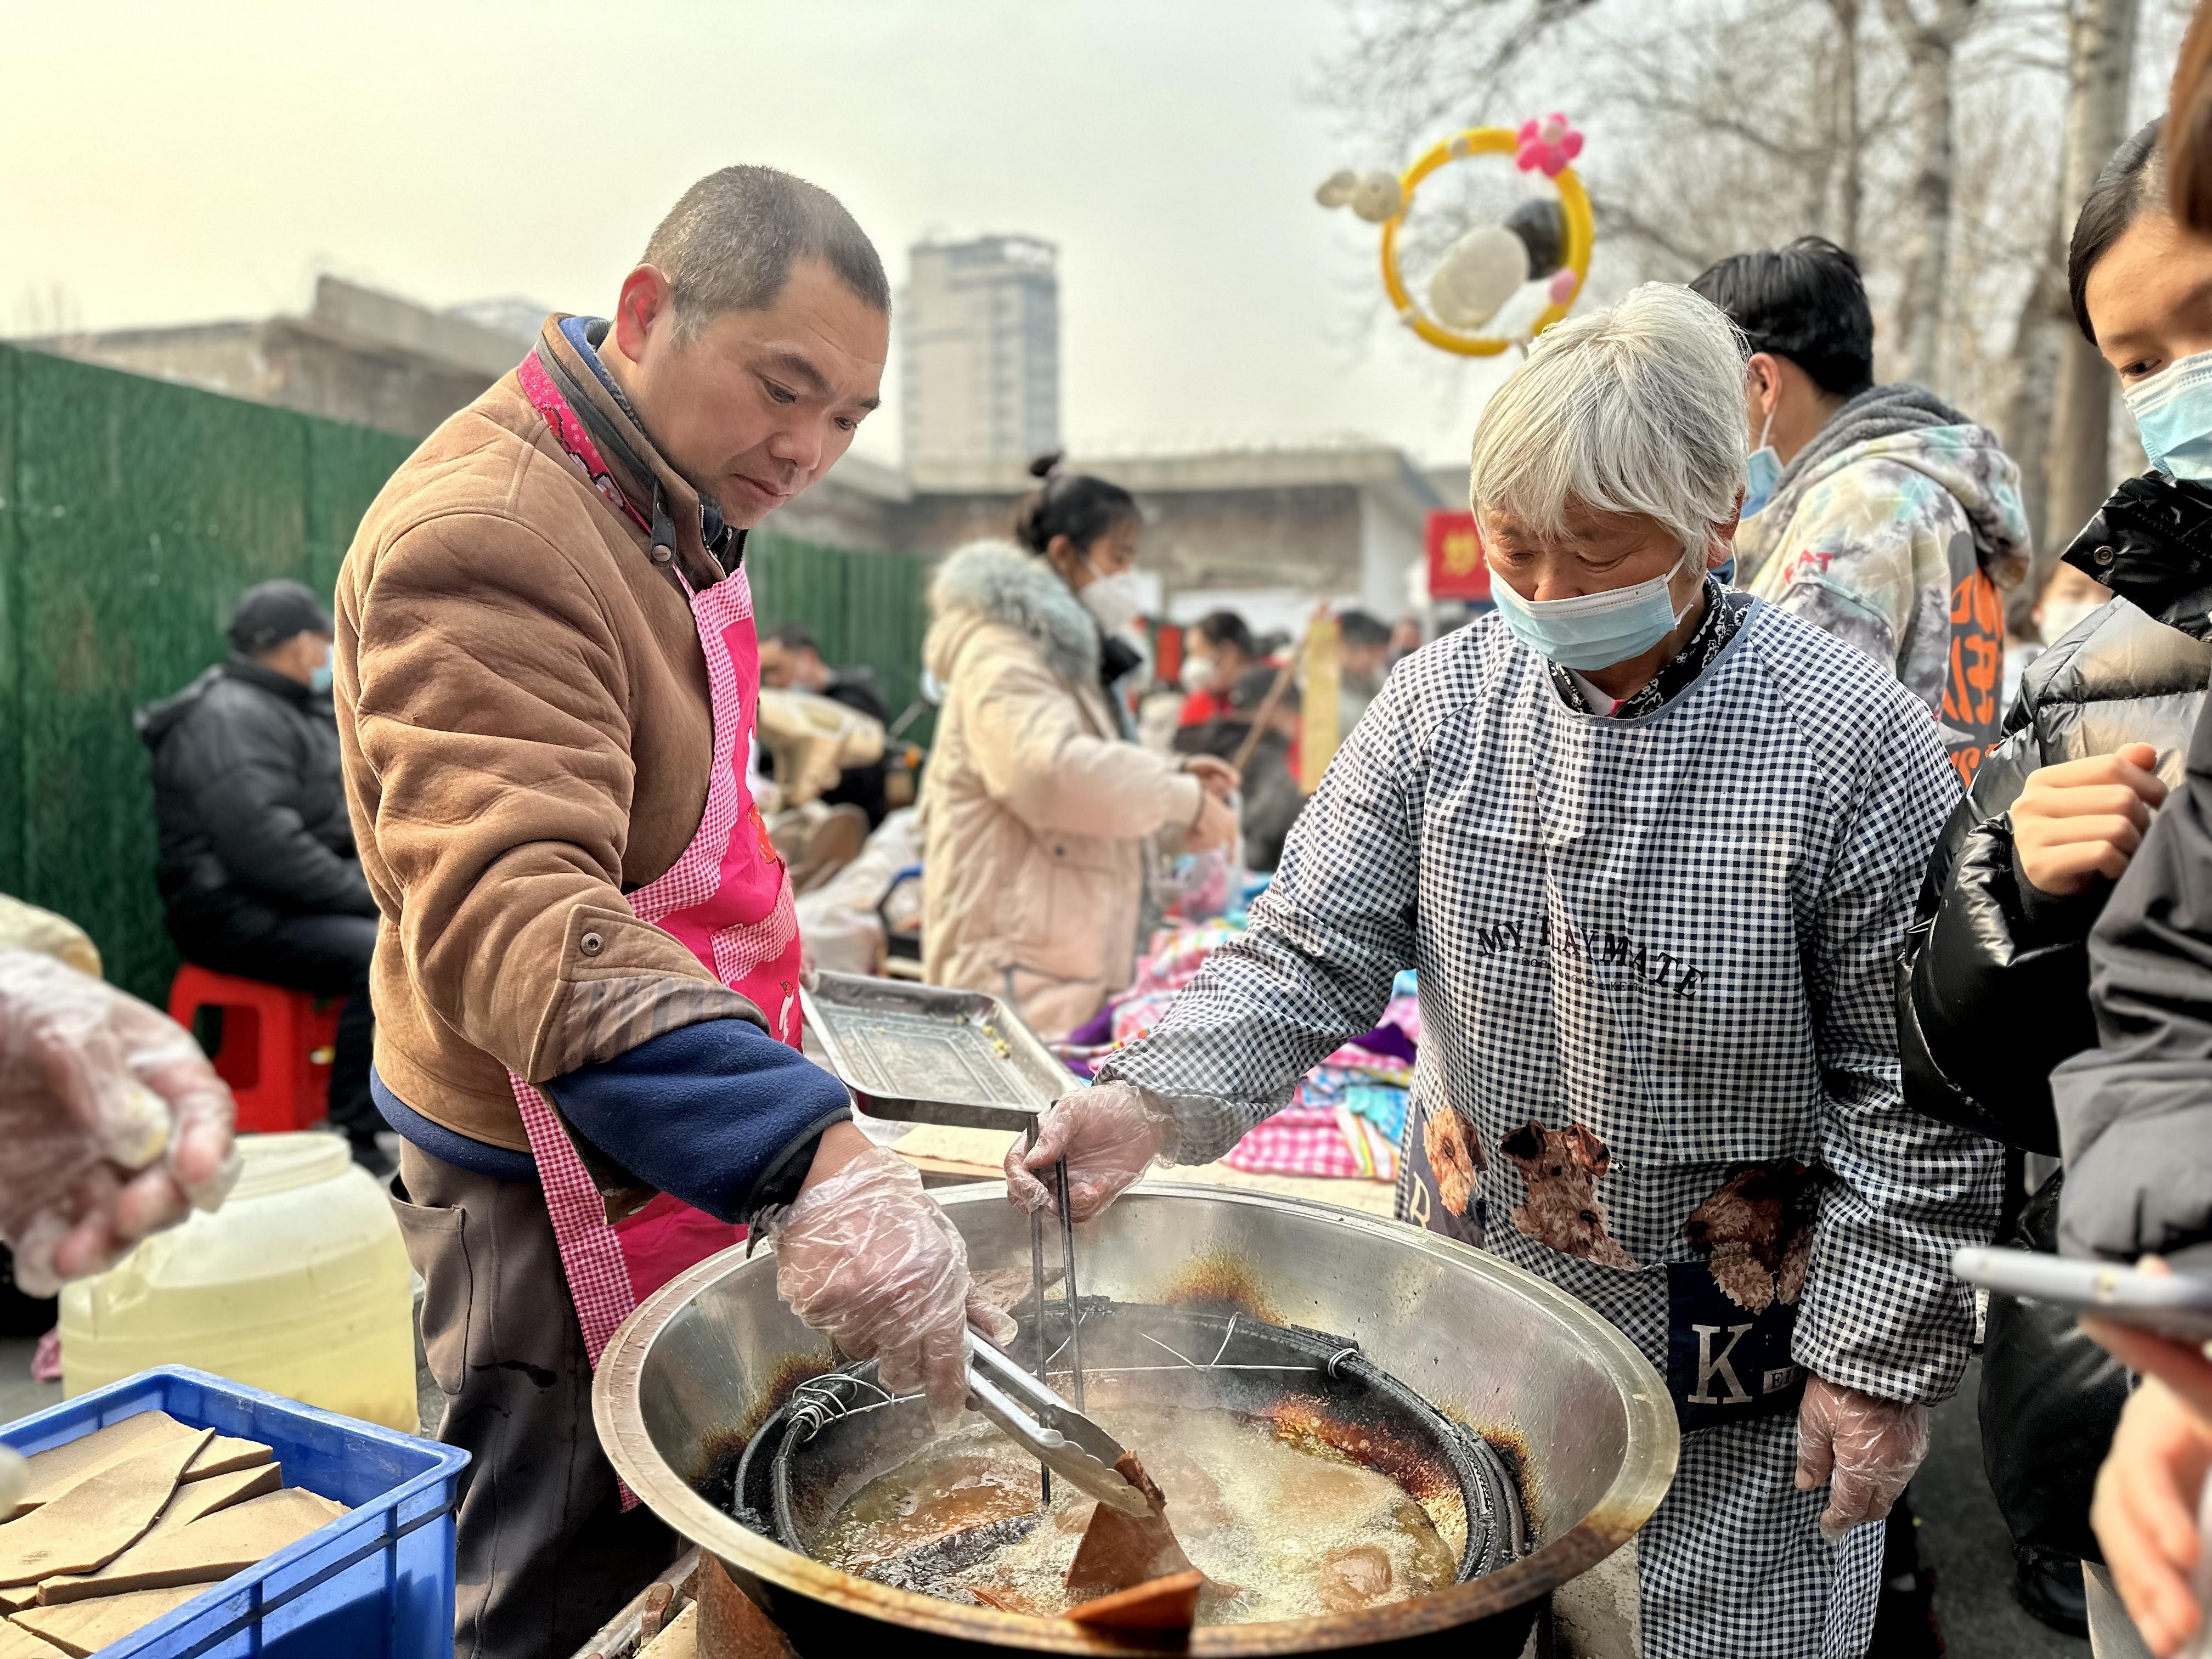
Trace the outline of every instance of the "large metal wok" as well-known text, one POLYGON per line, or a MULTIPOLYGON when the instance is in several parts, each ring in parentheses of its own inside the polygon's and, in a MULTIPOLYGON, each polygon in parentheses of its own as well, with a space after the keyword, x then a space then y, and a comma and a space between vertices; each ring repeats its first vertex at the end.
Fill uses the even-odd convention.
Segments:
MULTIPOLYGON (((1431 1596, 1325 1618, 1200 1628, 1189 1635, 1191 1654, 1247 1656, 1312 1651, 1518 1655, 1544 1595, 1610 1554, 1650 1516, 1672 1481, 1680 1443, 1674 1413, 1651 1367, 1620 1332, 1581 1303, 1534 1276, 1446 1238, 1323 1205, 1206 1188, 1140 1188, 1079 1232, 1085 1292, 1146 1303, 1206 1302, 1244 1307, 1261 1320, 1341 1334, 1422 1395, 1517 1455, 1534 1549, 1510 1565, 1431 1596)), ((1076 1655, 1158 1652, 1158 1643, 922 1596, 841 1572, 748 1531, 698 1489, 724 1470, 793 1384, 831 1363, 826 1347, 776 1299, 772 1257, 732 1250, 691 1268, 649 1297, 612 1338, 594 1380, 594 1415, 600 1437, 619 1474, 665 1522, 714 1554, 807 1659, 826 1659, 893 1641, 902 1654, 932 1655, 983 1646, 1076 1655)), ((994 1183, 939 1194, 978 1268, 1027 1267, 1030 1228, 994 1183)))

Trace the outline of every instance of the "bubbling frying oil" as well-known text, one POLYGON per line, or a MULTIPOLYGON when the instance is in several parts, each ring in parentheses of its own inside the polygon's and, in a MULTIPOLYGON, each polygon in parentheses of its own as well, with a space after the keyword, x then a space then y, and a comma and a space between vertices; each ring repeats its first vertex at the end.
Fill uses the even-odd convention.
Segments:
MULTIPOLYGON (((1211 1581, 1200 1605, 1199 1624, 1231 1624, 1320 1616, 1409 1599, 1450 1586, 1458 1561, 1428 1510, 1394 1481, 1303 1437, 1286 1440, 1265 1424, 1219 1409, 1094 1405, 1094 1416, 1139 1458, 1167 1497, 1166 1516, 1191 1560, 1211 1581)), ((1038 1468, 985 1419, 975 1417, 861 1489, 832 1521, 815 1553, 842 1571, 860 1573, 965 1529, 1037 1514, 1038 1468)), ((909 1586, 948 1599, 1042 1617, 1058 1616, 1073 1604, 1063 1581, 1095 1504, 1065 1481, 1054 1480, 1052 1510, 1023 1536, 976 1564, 909 1586)))

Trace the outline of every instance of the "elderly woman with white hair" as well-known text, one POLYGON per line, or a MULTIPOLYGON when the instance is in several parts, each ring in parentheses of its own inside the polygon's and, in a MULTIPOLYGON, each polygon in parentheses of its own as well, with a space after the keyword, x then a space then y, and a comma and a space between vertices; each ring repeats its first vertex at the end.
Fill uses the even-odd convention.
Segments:
POLYGON ((1858 1656, 1869 1641, 1880 1580, 1883 1516, 1925 1451, 1927 1406, 1954 1390, 1969 1352, 1972 1304, 1947 1267, 1954 1247, 1987 1239, 1999 1205, 1999 1149, 1902 1106, 1892 1015, 1892 967, 1929 849, 1958 790, 1929 710, 1869 657, 1806 622, 1719 584, 1745 481, 1742 345, 1723 314, 1685 288, 1656 285, 1542 337, 1481 416, 1470 480, 1498 611, 1402 661, 1326 774, 1243 939, 1219 951, 1150 1033, 1109 1059, 1096 1085, 1051 1109, 1035 1150, 1008 1155, 1011 1194, 1027 1207, 1054 1201, 1038 1176, 1066 1156, 1074 1214, 1095 1214, 1153 1162, 1212 1160, 1284 1102, 1304 1069, 1378 1017, 1399 969, 1418 967, 1424 1029, 1399 1191, 1401 1217, 1483 1247, 1568 1289, 1616 1322, 1664 1376, 1686 1434, 1676 1484, 1638 1540, 1644 1652, 1686 1659, 1858 1656))

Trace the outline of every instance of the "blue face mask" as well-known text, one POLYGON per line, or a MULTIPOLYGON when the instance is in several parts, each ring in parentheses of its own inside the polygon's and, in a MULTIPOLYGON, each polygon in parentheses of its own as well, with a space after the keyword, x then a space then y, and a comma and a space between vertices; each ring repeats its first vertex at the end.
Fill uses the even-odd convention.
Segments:
POLYGON ((1747 519, 1759 513, 1769 503, 1784 470, 1778 455, 1771 445, 1765 445, 1752 453, 1747 460, 1746 489, 1739 516, 1747 519))
POLYGON ((1554 600, 1530 600, 1520 597, 1503 577, 1492 574, 1492 598, 1513 636, 1549 660, 1573 670, 1599 670, 1640 655, 1658 645, 1688 614, 1689 604, 1677 611, 1668 586, 1674 574, 1698 556, 1694 554, 1668 573, 1625 588, 1554 600))
POLYGON ((317 693, 327 693, 332 689, 333 678, 331 664, 327 662, 312 670, 308 684, 311 691, 317 693))
POLYGON ((1768 441, 1773 416, 1770 410, 1762 428, 1759 443, 1747 459, 1746 489, 1740 510, 1741 518, 1747 518, 1761 511, 1768 503, 1784 469, 1778 453, 1768 441))
POLYGON ((2162 372, 2124 387, 2122 394, 2136 421, 2147 456, 2154 467, 2177 479, 2212 483, 2212 352, 2203 352, 2177 361, 2162 372))

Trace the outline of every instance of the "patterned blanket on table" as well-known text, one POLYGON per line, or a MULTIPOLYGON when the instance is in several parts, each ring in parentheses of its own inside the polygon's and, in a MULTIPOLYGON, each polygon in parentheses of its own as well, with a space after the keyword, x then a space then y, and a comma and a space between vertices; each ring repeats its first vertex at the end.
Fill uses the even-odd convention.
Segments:
MULTIPOLYGON (((1420 1018, 1411 973, 1402 975, 1379 1024, 1362 1040, 1338 1049, 1305 1075, 1288 1107, 1246 1134, 1222 1161, 1243 1172, 1395 1181, 1420 1018)), ((1079 1071, 1150 1029, 1212 951, 1243 932, 1231 921, 1219 920, 1164 927, 1157 933, 1129 990, 1114 1000, 1095 1026, 1076 1034, 1060 1052, 1079 1071)))

